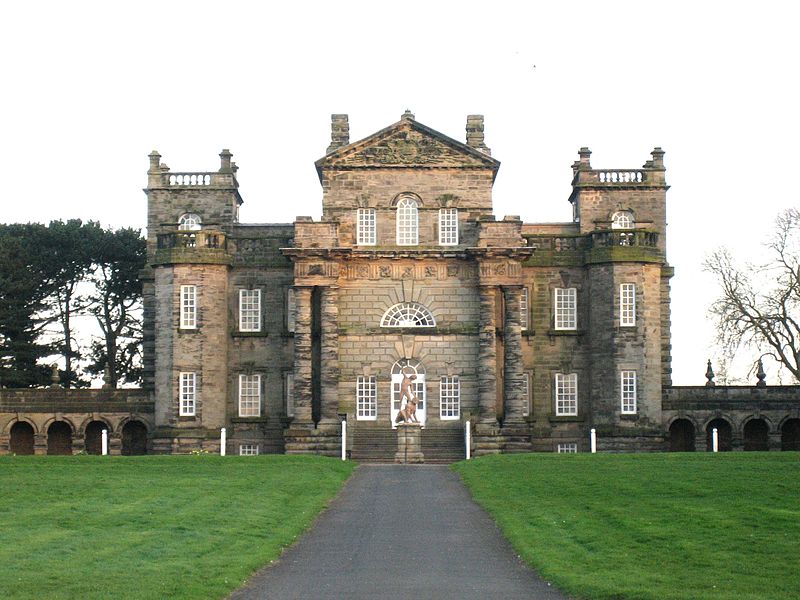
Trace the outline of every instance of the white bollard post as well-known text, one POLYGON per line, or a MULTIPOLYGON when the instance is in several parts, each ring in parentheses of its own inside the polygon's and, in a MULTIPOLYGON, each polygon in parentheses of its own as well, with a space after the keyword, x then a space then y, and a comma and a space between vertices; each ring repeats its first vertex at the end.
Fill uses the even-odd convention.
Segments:
POLYGON ((597 449, 596 440, 596 430, 597 429, 593 428, 590 431, 590 441, 591 453, 596 453, 596 447, 597 449))
POLYGON ((220 443, 220 456, 226 456, 226 428, 221 428, 220 443))
POLYGON ((101 453, 103 456, 108 455, 108 433, 107 429, 103 429, 101 433, 101 453))
POLYGON ((470 460, 471 456, 471 425, 468 419, 465 424, 465 440, 466 460, 470 460))
POLYGON ((712 451, 716 453, 717 452, 718 452, 719 445, 718 440, 718 429, 713 427, 712 432, 712 451))
POLYGON ((346 462, 346 454, 347 432, 347 424, 346 420, 342 420, 341 425, 342 423, 341 444, 341 460, 346 462))

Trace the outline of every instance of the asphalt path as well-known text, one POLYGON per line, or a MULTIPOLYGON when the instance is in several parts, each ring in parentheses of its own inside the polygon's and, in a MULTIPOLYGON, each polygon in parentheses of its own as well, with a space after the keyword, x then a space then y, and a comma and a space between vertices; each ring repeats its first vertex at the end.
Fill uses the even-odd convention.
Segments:
POLYGON ((541 579, 520 561, 489 516, 474 502, 456 474, 444 466, 410 465, 361 465, 310 531, 276 561, 253 576, 247 585, 233 594, 230 600, 305 600, 332 599, 361 600, 383 598, 398 600, 490 600, 563 600, 567 598, 541 579))

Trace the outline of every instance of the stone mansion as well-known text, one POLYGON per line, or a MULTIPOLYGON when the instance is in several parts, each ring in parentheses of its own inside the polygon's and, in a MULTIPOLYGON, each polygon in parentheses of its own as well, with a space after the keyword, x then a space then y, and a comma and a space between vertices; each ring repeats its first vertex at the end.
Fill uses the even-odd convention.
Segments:
POLYGON ((217 172, 172 172, 153 151, 146 180, 148 267, 143 271, 145 380, 142 390, 3 390, 0 394, 0 452, 67 452, 95 448, 100 427, 110 431, 112 453, 183 453, 198 449, 219 450, 221 427, 226 429, 229 454, 279 452, 339 455, 342 420, 348 422, 348 454, 354 459, 391 459, 396 447, 395 418, 401 407, 400 382, 412 374, 424 454, 428 460, 451 460, 463 457, 465 422, 470 421, 473 453, 534 451, 571 452, 589 450, 589 429, 596 429, 600 451, 705 450, 712 427, 718 429, 722 449, 800 449, 800 395, 794 386, 713 386, 673 387, 670 375, 670 280, 674 271, 667 261, 665 152, 656 147, 641 168, 594 169, 586 147, 573 164, 572 221, 565 223, 525 223, 517 216, 495 217, 491 190, 500 165, 485 144, 483 116, 467 116, 465 143, 420 124, 408 110, 397 123, 351 144, 347 115, 332 115, 331 143, 316 167, 322 189, 322 218, 299 217, 291 224, 245 224, 237 218, 242 199, 231 153, 223 149, 217 172))

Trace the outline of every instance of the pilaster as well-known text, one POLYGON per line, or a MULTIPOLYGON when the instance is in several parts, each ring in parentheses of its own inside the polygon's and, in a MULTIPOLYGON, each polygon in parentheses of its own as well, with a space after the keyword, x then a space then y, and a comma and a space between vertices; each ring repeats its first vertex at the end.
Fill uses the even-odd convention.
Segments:
POLYGON ((503 424, 524 424, 525 402, 521 337, 520 312, 520 299, 522 286, 514 285, 504 285, 502 287, 505 308, 504 321, 504 403, 505 412, 503 424))
POLYGON ((479 419, 481 424, 496 425, 496 401, 497 397, 496 378, 497 361, 496 340, 496 286, 489 285, 479 287, 480 311, 478 388, 479 386, 479 419))
POLYGON ((338 301, 339 289, 337 285, 330 285, 322 288, 321 293, 321 422, 339 424, 338 413, 339 348, 338 341, 338 301))
POLYGON ((312 313, 312 286, 295 286, 296 311, 294 341, 294 425, 312 425, 312 331, 311 327, 312 313))

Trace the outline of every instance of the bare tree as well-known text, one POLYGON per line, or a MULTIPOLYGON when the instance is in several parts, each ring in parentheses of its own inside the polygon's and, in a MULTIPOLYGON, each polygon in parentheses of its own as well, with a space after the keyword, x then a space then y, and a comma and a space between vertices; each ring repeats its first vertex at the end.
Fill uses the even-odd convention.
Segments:
POLYGON ((721 288, 721 296, 711 305, 710 312, 716 322, 718 339, 728 356, 734 356, 739 349, 755 350, 763 357, 770 357, 791 373, 795 381, 800 381, 800 210, 790 209, 780 214, 776 220, 775 232, 767 247, 771 253, 768 262, 762 265, 746 264, 742 268, 738 265, 728 249, 723 248, 715 252, 705 261, 704 269, 715 275, 721 288))

